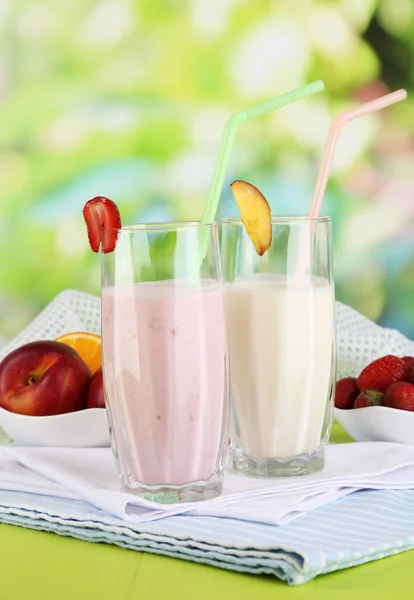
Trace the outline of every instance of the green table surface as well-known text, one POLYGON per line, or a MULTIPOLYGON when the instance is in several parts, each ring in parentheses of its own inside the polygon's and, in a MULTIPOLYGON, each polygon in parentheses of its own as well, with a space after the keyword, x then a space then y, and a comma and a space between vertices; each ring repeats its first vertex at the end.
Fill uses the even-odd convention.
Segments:
MULTIPOLYGON (((379 599, 395 596, 414 598, 414 550, 360 566, 319 577, 304 585, 291 587, 273 577, 245 575, 171 558, 119 548, 115 546, 85 542, 52 534, 0 524, 0 598, 6 600, 24 599, 37 600, 127 600, 144 599, 192 600, 217 599, 258 600, 275 599, 320 600, 346 597, 352 600, 368 600, 372 597, 379 599)), ((332 441, 343 442, 350 440, 337 424, 333 426, 332 441)))

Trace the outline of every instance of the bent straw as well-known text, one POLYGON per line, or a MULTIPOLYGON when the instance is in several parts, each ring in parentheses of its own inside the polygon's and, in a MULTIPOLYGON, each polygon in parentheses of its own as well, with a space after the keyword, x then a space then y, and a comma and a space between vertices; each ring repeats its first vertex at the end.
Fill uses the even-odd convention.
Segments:
MULTIPOLYGON (((319 217, 336 148, 339 136, 343 126, 348 122, 370 113, 377 111, 403 100, 407 97, 407 92, 403 89, 396 91, 341 113, 334 118, 331 124, 320 168, 317 179, 313 196, 308 215, 308 219, 315 219, 319 217)), ((309 229, 307 229, 302 241, 298 260, 293 279, 293 283, 294 287, 299 286, 303 280, 307 266, 310 260, 310 240, 309 229)))
POLYGON ((324 90, 324 86, 323 81, 319 80, 293 90, 284 94, 240 111, 232 115, 227 122, 224 133, 210 191, 208 200, 203 219, 203 223, 210 223, 215 220, 228 162, 230 154, 238 127, 246 121, 266 114, 274 110, 285 106, 324 90))
MULTIPOLYGON (((238 127, 243 123, 249 120, 266 114, 274 110, 288 105, 302 99, 313 95, 324 90, 324 84, 320 79, 311 83, 240 111, 232 115, 226 123, 218 158, 214 174, 207 204, 202 221, 203 224, 209 224, 215 221, 226 171, 230 155, 238 127)), ((209 232, 206 228, 202 228, 200 232, 199 254, 195 262, 191 279, 196 278, 196 273, 207 252, 208 236, 209 232)))

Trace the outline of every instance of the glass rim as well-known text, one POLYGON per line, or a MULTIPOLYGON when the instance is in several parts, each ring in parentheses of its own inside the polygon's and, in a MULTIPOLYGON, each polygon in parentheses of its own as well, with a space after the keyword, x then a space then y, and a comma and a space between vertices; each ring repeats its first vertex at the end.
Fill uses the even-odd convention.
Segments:
POLYGON ((113 231, 121 233, 130 233, 150 231, 151 232, 160 232, 164 231, 169 232, 193 229, 200 229, 204 228, 211 229, 218 225, 216 221, 209 223, 204 223, 201 221, 171 221, 169 222, 162 222, 140 223, 128 225, 124 225, 119 228, 103 228, 107 231, 113 231))
MULTIPOLYGON (((271 224, 284 224, 293 223, 295 224, 311 222, 318 223, 331 223, 332 219, 330 216, 321 216, 314 218, 310 218, 305 215, 271 215, 271 224)), ((238 225, 243 225, 242 217, 225 217, 222 219, 222 223, 238 225)))

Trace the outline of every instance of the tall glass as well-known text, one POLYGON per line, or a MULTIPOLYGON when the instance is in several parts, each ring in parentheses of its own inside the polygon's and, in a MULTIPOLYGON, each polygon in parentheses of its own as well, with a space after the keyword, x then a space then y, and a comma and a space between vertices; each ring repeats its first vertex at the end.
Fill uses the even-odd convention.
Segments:
POLYGON ((124 490, 163 503, 193 501, 214 497, 221 493, 223 469, 228 443, 228 388, 226 335, 217 224, 203 225, 196 223, 143 224, 114 231, 105 230, 103 235, 117 236, 115 252, 102 254, 102 322, 103 368, 106 404, 112 433, 112 447, 124 490), (199 253, 201 237, 208 252, 199 253))
POLYGON ((331 222, 329 218, 308 219, 303 217, 272 217, 272 243, 267 253, 259 258, 240 218, 224 219, 223 224, 222 256, 225 285, 225 298, 229 352, 231 403, 231 462, 234 472, 250 476, 267 477, 306 474, 323 469, 325 448, 328 442, 332 421, 332 407, 335 372, 335 307, 332 262, 331 222), (295 277, 296 269, 304 251, 308 250, 309 263, 299 278, 295 277))

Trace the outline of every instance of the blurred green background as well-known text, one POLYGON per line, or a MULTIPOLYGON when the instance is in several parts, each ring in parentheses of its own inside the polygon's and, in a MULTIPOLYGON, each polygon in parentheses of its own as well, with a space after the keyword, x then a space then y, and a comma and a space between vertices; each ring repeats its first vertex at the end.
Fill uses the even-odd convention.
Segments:
POLYGON ((85 201, 96 195, 107 195, 119 204, 124 222, 200 218, 205 204, 226 119, 237 110, 321 77, 327 92, 247 124, 239 130, 222 196, 220 216, 238 214, 228 186, 234 178, 248 179, 266 195, 274 213, 306 213, 310 201, 330 121, 337 112, 403 86, 409 91, 409 99, 376 115, 347 125, 341 137, 322 212, 333 216, 337 297, 386 327, 395 327, 414 338, 414 35, 414 0, 182 0, 1 0, 0 13, 0 336, 12 337, 63 288, 75 288, 95 293, 99 292, 99 258, 89 250, 81 211, 85 201))

